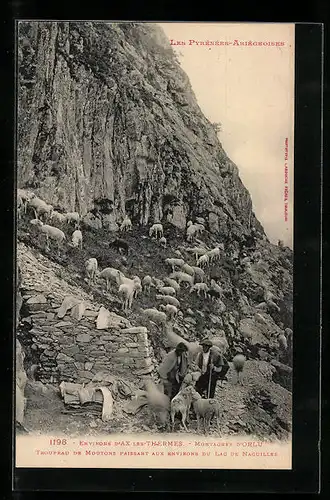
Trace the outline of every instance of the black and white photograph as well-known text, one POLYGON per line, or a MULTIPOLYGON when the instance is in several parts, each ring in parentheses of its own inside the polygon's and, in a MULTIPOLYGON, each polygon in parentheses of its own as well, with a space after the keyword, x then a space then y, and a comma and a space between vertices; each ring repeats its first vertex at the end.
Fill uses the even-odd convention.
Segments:
POLYGON ((19 20, 16 26, 16 333, 16 377, 15 410, 16 467, 146 467, 291 469, 293 308, 294 23, 227 23, 19 20))

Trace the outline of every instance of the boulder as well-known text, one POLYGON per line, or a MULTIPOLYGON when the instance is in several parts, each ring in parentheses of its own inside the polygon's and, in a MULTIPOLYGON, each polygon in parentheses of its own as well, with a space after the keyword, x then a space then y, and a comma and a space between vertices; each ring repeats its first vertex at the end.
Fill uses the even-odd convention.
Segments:
POLYGON ((122 317, 116 314, 101 306, 98 315, 96 319, 96 328, 100 330, 100 329, 115 328, 120 329, 123 327, 130 328, 131 326, 129 321, 122 317))

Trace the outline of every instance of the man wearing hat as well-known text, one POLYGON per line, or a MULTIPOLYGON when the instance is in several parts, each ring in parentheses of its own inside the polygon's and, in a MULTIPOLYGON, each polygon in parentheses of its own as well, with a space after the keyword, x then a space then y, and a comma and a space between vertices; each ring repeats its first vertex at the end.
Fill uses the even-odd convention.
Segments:
POLYGON ((181 342, 177 344, 175 349, 170 351, 164 358, 163 362, 159 365, 158 372, 164 389, 164 393, 171 399, 179 392, 183 380, 188 371, 188 347, 183 343, 181 342))
POLYGON ((222 381, 223 380, 229 368, 228 362, 226 361, 221 353, 220 349, 213 345, 211 341, 207 338, 205 338, 199 343, 202 347, 203 351, 198 353, 196 359, 196 363, 201 370, 202 374, 196 384, 195 389, 203 396, 204 392, 207 398, 214 398, 217 380, 221 377, 222 381))

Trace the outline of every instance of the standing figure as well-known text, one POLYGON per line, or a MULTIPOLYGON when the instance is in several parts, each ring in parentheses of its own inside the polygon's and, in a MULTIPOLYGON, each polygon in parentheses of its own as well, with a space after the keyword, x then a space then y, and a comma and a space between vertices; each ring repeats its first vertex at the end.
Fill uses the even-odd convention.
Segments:
POLYGON ((171 399, 179 392, 184 378, 187 373, 188 365, 188 348, 184 343, 180 342, 175 349, 169 352, 165 357, 158 369, 159 374, 164 387, 164 393, 171 399))
POLYGON ((196 363, 201 370, 202 374, 195 386, 197 392, 198 392, 203 396, 204 392, 206 394, 206 398, 214 398, 217 381, 220 379, 222 381, 227 379, 226 374, 229 369, 229 365, 219 349, 215 347, 209 339, 204 339, 199 343, 202 347, 203 351, 198 353, 196 359, 196 363))

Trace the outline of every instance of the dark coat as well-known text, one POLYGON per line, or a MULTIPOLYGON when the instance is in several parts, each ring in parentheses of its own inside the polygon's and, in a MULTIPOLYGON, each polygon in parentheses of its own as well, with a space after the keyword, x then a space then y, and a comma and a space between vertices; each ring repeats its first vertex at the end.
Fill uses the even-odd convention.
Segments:
MULTIPOLYGON (((210 369, 210 365, 211 361, 213 363, 214 367, 219 368, 221 367, 225 364, 223 356, 219 353, 217 351, 213 351, 211 347, 206 373, 208 373, 210 369)), ((203 352, 199 352, 196 358, 196 363, 200 369, 202 369, 203 363, 203 352)))

